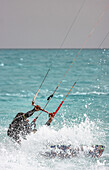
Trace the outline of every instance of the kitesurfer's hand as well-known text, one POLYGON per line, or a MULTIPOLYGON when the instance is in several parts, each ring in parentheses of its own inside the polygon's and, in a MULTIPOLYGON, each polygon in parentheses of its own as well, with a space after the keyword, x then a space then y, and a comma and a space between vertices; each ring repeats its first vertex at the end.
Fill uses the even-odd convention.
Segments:
POLYGON ((40 106, 38 105, 36 105, 35 108, 36 111, 42 110, 40 106))
POLYGON ((54 112, 53 113, 49 113, 49 117, 52 118, 54 118, 55 115, 54 112))
POLYGON ((35 103, 36 102, 32 101, 32 105, 35 105, 35 103))

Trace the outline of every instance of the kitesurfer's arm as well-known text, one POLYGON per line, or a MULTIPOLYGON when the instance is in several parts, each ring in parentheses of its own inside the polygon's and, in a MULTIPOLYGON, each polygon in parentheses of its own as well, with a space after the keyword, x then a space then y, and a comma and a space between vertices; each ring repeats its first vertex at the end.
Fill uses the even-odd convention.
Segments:
POLYGON ((51 122, 52 122, 52 118, 49 118, 49 119, 46 123, 45 125, 50 126, 51 122))
POLYGON ((37 111, 41 110, 41 107, 38 105, 37 105, 34 107, 35 108, 29 111, 22 116, 25 118, 27 118, 33 115, 34 112, 37 111))
POLYGON ((49 119, 46 123, 45 125, 50 126, 51 123, 54 117, 55 116, 53 116, 49 114, 49 119))

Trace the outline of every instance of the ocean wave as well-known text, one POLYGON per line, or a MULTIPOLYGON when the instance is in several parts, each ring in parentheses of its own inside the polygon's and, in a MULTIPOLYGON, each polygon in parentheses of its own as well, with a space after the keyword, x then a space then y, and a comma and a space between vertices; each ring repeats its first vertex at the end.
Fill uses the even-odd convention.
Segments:
MULTIPOLYGON (((30 92, 26 92, 28 93, 24 92, 22 93, 0 93, 0 96, 4 96, 17 97, 29 97, 34 96, 34 93, 30 92)), ((95 91, 91 92, 77 92, 69 94, 69 96, 73 96, 71 95, 76 96, 76 95, 79 96, 94 95, 109 95, 109 93, 107 92, 100 92, 95 91)), ((55 93, 54 98, 62 98, 66 95, 62 94, 56 94, 55 93)), ((41 98, 42 96, 42 98, 47 96, 48 91, 47 89, 45 93, 45 90, 43 94, 42 92, 40 95, 41 98)))
POLYGON ((109 95, 109 93, 107 92, 101 92, 93 91, 91 92, 80 92, 70 93, 73 95, 89 95, 93 94, 98 95, 109 95))
POLYGON ((32 93, 28 93, 24 94, 20 93, 0 93, 0 96, 4 96, 17 97, 27 97, 34 96, 34 94, 32 93))
MULTIPOLYGON (((74 92, 76 93, 72 92, 69 94, 69 97, 72 96, 81 96, 94 95, 99 95, 97 96, 102 95, 109 95, 109 93, 107 92, 101 92, 93 91, 91 92, 74 92)), ((59 95, 54 95, 54 98, 63 98, 66 94, 65 95, 61 94, 57 94, 59 95)))

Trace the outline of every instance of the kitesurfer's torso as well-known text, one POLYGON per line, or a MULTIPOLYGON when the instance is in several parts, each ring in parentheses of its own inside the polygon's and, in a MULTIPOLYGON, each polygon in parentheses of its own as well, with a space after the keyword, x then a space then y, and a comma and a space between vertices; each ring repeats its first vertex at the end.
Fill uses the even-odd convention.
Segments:
POLYGON ((28 122, 27 118, 31 116, 35 111, 35 109, 32 110, 26 113, 25 114, 21 112, 16 115, 20 115, 20 116, 15 117, 11 124, 10 123, 9 128, 7 132, 7 135, 11 137, 16 140, 18 140, 20 137, 21 135, 23 138, 27 138, 25 136, 30 133, 32 132, 32 128, 30 124, 28 122))

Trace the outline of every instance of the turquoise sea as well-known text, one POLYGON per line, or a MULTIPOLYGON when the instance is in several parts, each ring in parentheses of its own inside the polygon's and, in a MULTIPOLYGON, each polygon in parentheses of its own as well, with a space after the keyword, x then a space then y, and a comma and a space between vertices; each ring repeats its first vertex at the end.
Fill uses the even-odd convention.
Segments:
MULTIPOLYGON (((79 50, 80 49, 46 50, 41 49, 37 50, 31 50, 0 50, 0 170, 49 170, 94 170, 109 170, 109 49, 86 49, 82 50, 72 65, 65 77, 63 76, 73 61, 79 50), (68 96, 49 127, 44 125, 48 119, 48 115, 46 113, 42 113, 37 120, 37 133, 27 136, 27 140, 22 140, 21 146, 12 142, 7 135, 7 130, 10 123, 18 112, 26 112, 32 109, 32 100, 49 68, 51 69, 41 88, 35 101, 35 103, 39 105, 43 108, 47 102, 47 97, 51 95, 61 80, 63 80, 58 89, 46 108, 47 111, 51 112, 55 111, 70 89, 75 81, 78 81, 68 96), (58 144, 71 145, 75 146, 84 145, 91 145, 98 144, 105 145, 105 150, 103 154, 100 158, 96 158, 86 157, 80 154, 76 157, 70 159, 48 158, 44 157, 41 153, 48 151, 48 146, 58 144)), ((36 111, 33 116, 29 118, 30 122, 40 113, 36 111)))

